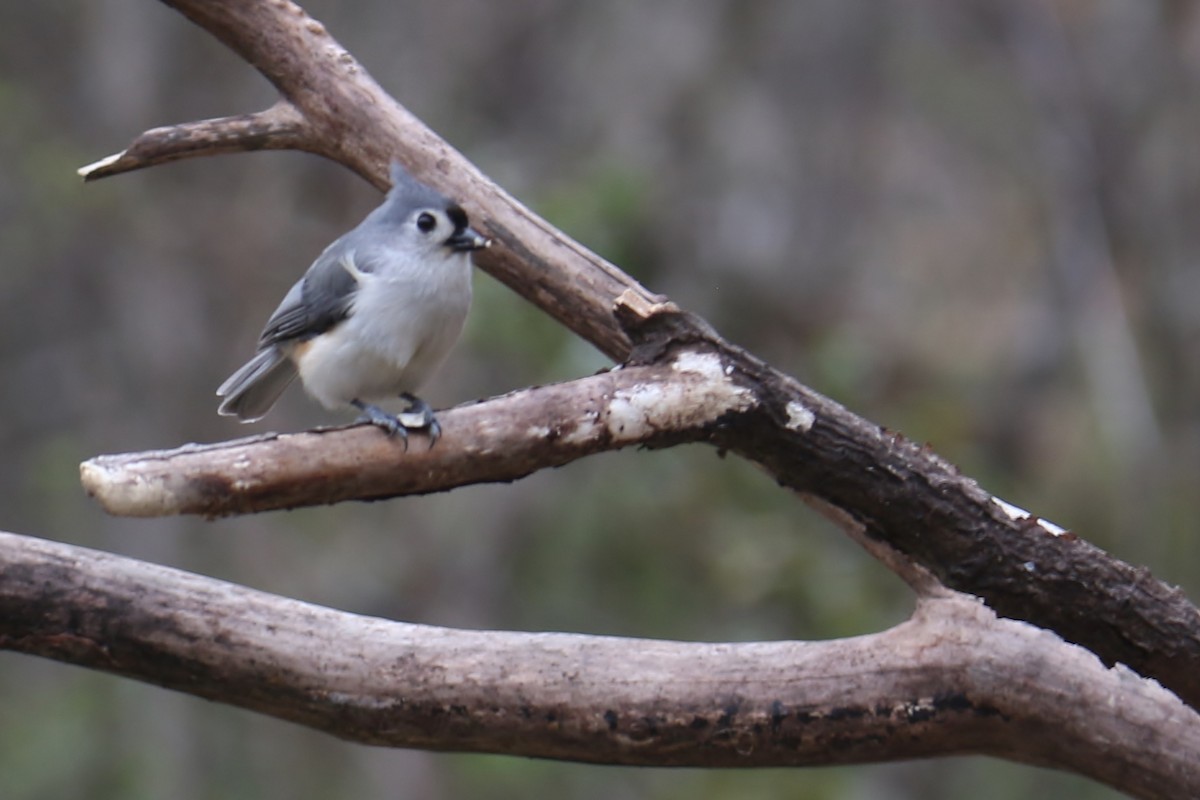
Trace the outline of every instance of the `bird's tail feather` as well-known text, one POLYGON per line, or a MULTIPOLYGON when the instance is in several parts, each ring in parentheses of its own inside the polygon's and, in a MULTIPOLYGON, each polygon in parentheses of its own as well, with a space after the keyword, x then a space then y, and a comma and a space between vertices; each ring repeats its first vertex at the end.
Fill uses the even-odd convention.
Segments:
POLYGON ((294 364, 276 347, 270 347, 261 351, 226 380, 217 390, 217 395, 224 398, 218 410, 221 415, 238 417, 242 422, 254 422, 265 415, 297 375, 294 364))

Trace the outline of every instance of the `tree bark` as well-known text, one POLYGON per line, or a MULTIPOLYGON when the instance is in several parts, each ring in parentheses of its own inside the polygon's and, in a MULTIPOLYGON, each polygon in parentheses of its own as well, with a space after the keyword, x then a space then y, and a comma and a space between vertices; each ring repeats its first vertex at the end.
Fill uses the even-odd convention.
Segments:
POLYGON ((365 744, 510 754, 615 764, 728 767, 842 764, 979 752, 1079 772, 1137 796, 1171 798, 1200 795, 1200 716, 1169 692, 1122 669, 1107 669, 1090 653, 1031 626, 999 618, 978 600, 945 590, 923 598, 911 620, 882 633, 829 642, 689 643, 560 634, 454 630, 358 616, 263 593, 189 573, 81 548, 0 533, 0 644, 9 649, 64 660, 265 713, 365 744))
POLYGON ((212 445, 193 445, 171 451, 102 457, 83 463, 81 471, 84 487, 111 513, 132 516, 187 514, 217 516, 440 491, 471 483, 513 481, 542 468, 558 466, 588 455, 631 445, 662 446, 702 437, 709 426, 751 404, 753 397, 724 374, 717 357, 686 355, 667 364, 629 367, 562 384, 528 389, 439 414, 444 433, 435 449, 414 436, 411 447, 369 425, 263 436, 212 445))
POLYGON ((113 512, 226 514, 448 489, 480 480, 507 480, 607 449, 702 440, 748 459, 835 518, 917 589, 920 600, 912 620, 883 633, 834 642, 707 645, 540 634, 450 631, 354 617, 159 567, 10 535, 0 536, 0 642, 4 647, 91 666, 268 713, 372 744, 475 750, 619 763, 722 765, 844 763, 975 751, 1078 771, 1142 797, 1195 796, 1200 738, 1200 613, 1182 594, 1067 532, 997 500, 928 449, 870 423, 722 339, 708 324, 652 292, 525 209, 387 95, 321 26, 288 0, 167 0, 262 72, 280 90, 281 103, 261 113, 147 131, 125 151, 80 170, 90 180, 166 161, 239 149, 294 147, 335 159, 382 188, 392 158, 464 204, 478 228, 497 243, 478 257, 479 265, 620 363, 620 369, 560 385, 534 388, 447 412, 438 449, 402 451, 372 429, 348 428, 95 459, 82 465, 85 486, 113 512), (1143 677, 1103 664, 1127 663, 1143 677))

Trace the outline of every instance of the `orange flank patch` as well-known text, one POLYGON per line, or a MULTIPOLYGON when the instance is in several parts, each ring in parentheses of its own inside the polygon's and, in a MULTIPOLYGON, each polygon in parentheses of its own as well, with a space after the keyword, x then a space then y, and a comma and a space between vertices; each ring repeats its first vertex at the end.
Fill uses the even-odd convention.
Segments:
POLYGON ((300 361, 313 345, 313 339, 307 339, 294 342, 288 348, 287 353, 292 360, 296 362, 300 361))

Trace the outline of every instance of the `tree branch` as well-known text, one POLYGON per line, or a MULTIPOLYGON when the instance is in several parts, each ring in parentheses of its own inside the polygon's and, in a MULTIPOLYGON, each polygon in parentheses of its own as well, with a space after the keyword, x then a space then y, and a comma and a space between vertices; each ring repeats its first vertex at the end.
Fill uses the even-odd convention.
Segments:
POLYGON ((850 763, 951 754, 981 753, 1075 771, 1137 796, 1171 798, 1200 795, 1200 717, 1156 684, 1101 665, 1091 654, 1027 625, 998 618, 974 599, 953 593, 923 601, 911 620, 883 633, 832 642, 702 644, 574 635, 463 631, 393 622, 338 612, 173 569, 58 543, 0 533, 0 646, 123 675, 304 724, 350 740, 379 745, 501 753, 605 763, 722 766, 774 766, 850 763))
POLYGON ((147 131, 124 152, 80 170, 89 180, 185 157, 285 146, 325 155, 383 187, 388 161, 398 157, 418 176, 460 200, 496 246, 479 256, 479 265, 624 365, 601 375, 521 392, 445 412, 439 448, 408 452, 370 428, 327 430, 91 460, 81 467, 86 488, 114 513, 196 513, 214 515, 442 490, 472 482, 510 480, 602 450, 703 440, 753 461, 835 520, 919 592, 914 618, 881 634, 825 643, 691 644, 549 634, 454 631, 361 618, 114 556, 0 533, 0 646, 101 669, 245 707, 371 744, 508 753, 611 763, 733 766, 847 763, 958 753, 983 753, 1080 772, 1141 797, 1200 795, 1196 759, 1200 752, 1200 613, 1178 592, 1066 532, 993 498, 934 453, 860 418, 724 340, 703 321, 676 308, 522 207, 386 94, 322 26, 288 1, 167 0, 261 71, 280 90, 281 102, 261 113, 147 131), (995 615, 1032 621, 1161 682, 1189 704, 1053 635, 995 615), (979 595, 990 609, 946 587, 979 595))
POLYGON ((78 172, 86 182, 199 155, 210 155, 266 149, 301 149, 310 138, 306 134, 305 119, 288 102, 281 102, 262 112, 155 128, 140 135, 126 150, 80 168, 78 172))
MULTIPOLYGON (((679 310, 522 207, 384 92, 323 27, 290 2, 245 2, 241 0, 167 0, 169 4, 224 42, 270 79, 302 120, 296 146, 337 160, 382 187, 388 161, 398 157, 417 175, 461 200, 496 245, 480 255, 479 265, 612 357, 636 365, 667 364, 681 352, 713 354, 724 373, 752 399, 715 421, 702 413, 658 427, 647 443, 705 439, 763 466, 780 484, 821 500, 896 553, 923 566, 948 587, 980 596, 1000 614, 1034 622, 1092 650, 1106 663, 1123 662, 1169 687, 1194 707, 1200 707, 1200 614, 1183 594, 1054 526, 1016 515, 927 449, 869 423, 721 339, 701 320, 679 310)), ((532 463, 474 478, 461 469, 468 434, 514 449, 516 429, 485 431, 485 415, 497 408, 486 403, 473 423, 470 408, 453 411, 447 418, 464 433, 453 448, 431 454, 412 453, 401 461, 367 431, 351 430, 306 434, 366 472, 395 471, 386 485, 371 477, 361 498, 446 488, 471 480, 506 480, 536 468, 532 463), (436 462, 447 471, 419 479, 413 476, 436 462)), ((269 476, 241 483, 240 457, 253 463, 314 440, 278 437, 234 446, 238 456, 216 472, 205 473, 233 451, 214 450, 91 462, 84 475, 113 485, 159 463, 185 457, 211 479, 209 494, 233 493, 215 506, 194 505, 200 513, 228 513, 255 505, 242 490, 263 495, 269 476)), ((548 398, 539 390, 511 398, 504 409, 528 420, 548 398)), ((577 458, 563 442, 525 444, 529 458, 577 458)), ((236 139, 218 139, 219 147, 178 150, 178 157, 233 150, 236 139)), ((355 495, 350 489, 328 488, 320 495, 308 482, 315 503, 355 495)), ((135 495, 132 506, 153 511, 154 502, 135 495)), ((579 425, 578 416, 558 417, 565 425, 579 425)))
POLYGON ((405 455, 375 432, 363 429, 327 431, 177 451, 98 458, 82 465, 85 485, 112 509, 133 514, 184 512, 214 515, 333 501, 350 497, 371 498, 438 491, 473 482, 511 480, 543 466, 559 465, 587 454, 639 442, 654 445, 706 440, 762 465, 778 482, 837 510, 870 538, 924 567, 947 587, 980 596, 1001 615, 1033 622, 1092 650, 1106 663, 1124 663, 1166 685, 1195 707, 1200 697, 1200 615, 1183 594, 1062 529, 1028 516, 991 496, 928 449, 879 428, 722 341, 692 342, 691 349, 676 350, 674 321, 688 318, 667 310, 659 324, 633 328, 640 354, 672 366, 636 366, 590 379, 518 393, 447 413, 445 450, 405 455), (637 427, 629 428, 628 438, 612 437, 611 421, 625 418, 628 396, 644 400, 637 427), (566 431, 566 436, 541 436, 542 429, 566 431), (507 454, 497 460, 478 458, 484 452, 507 454), (312 445, 320 441, 321 459, 312 458, 312 445))
POLYGON ((192 445, 168 451, 97 457, 81 465, 82 484, 110 513, 137 516, 200 514, 210 517, 439 491, 473 483, 513 481, 542 468, 562 465, 587 455, 632 445, 663 446, 702 438, 722 417, 744 410, 754 399, 724 373, 716 356, 684 352, 669 363, 622 368, 567 383, 530 389, 440 413, 444 433, 436 448, 427 448, 423 440, 415 437, 410 448, 369 425, 281 435, 275 434, 213 445, 192 445))

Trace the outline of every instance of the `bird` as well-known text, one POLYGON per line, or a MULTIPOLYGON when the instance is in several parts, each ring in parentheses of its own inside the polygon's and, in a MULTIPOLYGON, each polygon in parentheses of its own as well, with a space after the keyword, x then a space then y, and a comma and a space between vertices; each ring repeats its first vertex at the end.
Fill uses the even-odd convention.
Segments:
POLYGON ((360 412, 357 422, 372 424, 402 439, 407 450, 409 430, 426 430, 433 448, 442 432, 433 409, 415 393, 442 363, 461 333, 470 306, 472 254, 492 243, 471 227, 463 207, 410 175, 398 161, 390 166, 392 185, 383 202, 356 227, 329 245, 283 298, 260 335, 256 354, 218 387, 219 414, 250 422, 263 418, 298 374, 306 392, 330 410, 351 405, 360 412), (395 416, 375 404, 398 396, 409 405, 407 411, 395 416))

